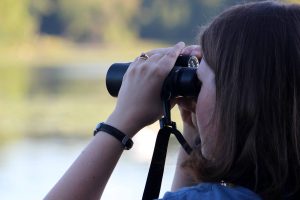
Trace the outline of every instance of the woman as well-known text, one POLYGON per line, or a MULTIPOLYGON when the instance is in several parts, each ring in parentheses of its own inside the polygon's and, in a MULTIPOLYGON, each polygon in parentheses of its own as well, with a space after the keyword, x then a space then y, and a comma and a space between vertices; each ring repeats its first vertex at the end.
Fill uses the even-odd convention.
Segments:
MULTIPOLYGON (((180 54, 195 55, 202 59, 197 71, 198 78, 203 83, 196 102, 189 99, 177 99, 184 124, 184 136, 191 144, 200 138, 200 142, 191 157, 181 150, 171 192, 165 194, 164 199, 295 199, 299 198, 300 184, 300 23, 300 6, 267 1, 234 6, 214 19, 203 32, 201 38, 202 52, 198 46, 186 46, 181 42, 170 48, 153 50, 135 60, 130 66, 124 77, 115 109, 105 123, 121 131, 131 138, 143 127, 156 121, 161 115, 160 89, 164 80, 180 54)), ((116 139, 104 131, 99 132, 62 178, 49 193, 45 199, 99 199, 112 172, 124 149, 116 139)))

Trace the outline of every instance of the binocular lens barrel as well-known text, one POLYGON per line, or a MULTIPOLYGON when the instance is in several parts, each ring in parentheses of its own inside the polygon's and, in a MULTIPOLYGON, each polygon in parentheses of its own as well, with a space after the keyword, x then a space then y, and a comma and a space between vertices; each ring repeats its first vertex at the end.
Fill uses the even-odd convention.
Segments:
MULTIPOLYGON (((166 79, 164 85, 162 89, 162 93, 167 93, 172 99, 179 96, 188 97, 197 97, 201 87, 201 83, 197 76, 196 72, 197 70, 196 66, 198 62, 197 58, 193 56, 179 56, 176 62, 174 67, 169 74, 166 79)), ((131 63, 114 63, 109 67, 106 77, 106 85, 107 89, 111 96, 117 97, 121 86, 123 77, 131 63)))
POLYGON ((107 89, 111 96, 116 97, 117 97, 122 83, 123 77, 126 72, 128 68, 131 63, 113 63, 108 70, 106 77, 106 85, 107 89))

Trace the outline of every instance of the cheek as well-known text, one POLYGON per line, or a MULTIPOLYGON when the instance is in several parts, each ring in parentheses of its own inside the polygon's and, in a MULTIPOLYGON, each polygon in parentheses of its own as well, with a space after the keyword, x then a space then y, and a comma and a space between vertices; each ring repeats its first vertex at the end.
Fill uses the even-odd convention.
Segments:
POLYGON ((199 94, 196 107, 196 111, 197 125, 199 130, 200 136, 201 138, 201 135, 206 133, 210 127, 209 124, 213 115, 213 113, 215 106, 215 93, 213 89, 210 89, 204 86, 203 85, 199 94))
POLYGON ((212 120, 213 114, 215 107, 215 90, 208 90, 204 87, 203 86, 198 97, 196 108, 196 113, 197 125, 202 147, 201 151, 206 158, 210 158, 212 155, 213 149, 215 148, 217 135, 216 128, 218 127, 213 122, 212 120))

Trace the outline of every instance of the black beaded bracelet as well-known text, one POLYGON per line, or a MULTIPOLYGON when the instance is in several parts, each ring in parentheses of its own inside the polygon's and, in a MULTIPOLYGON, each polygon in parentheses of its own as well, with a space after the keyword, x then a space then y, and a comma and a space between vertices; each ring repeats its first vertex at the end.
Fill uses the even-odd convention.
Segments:
POLYGON ((111 135, 121 142, 124 147, 124 149, 128 150, 132 148, 133 144, 133 141, 125 134, 119 130, 109 125, 104 123, 105 122, 100 122, 96 127, 94 131, 94 136, 100 131, 106 132, 107 133, 111 135))

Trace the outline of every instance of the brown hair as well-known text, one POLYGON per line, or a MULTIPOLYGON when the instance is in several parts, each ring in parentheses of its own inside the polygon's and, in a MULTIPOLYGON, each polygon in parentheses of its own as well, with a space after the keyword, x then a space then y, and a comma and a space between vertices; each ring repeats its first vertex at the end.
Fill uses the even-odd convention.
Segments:
POLYGON ((204 31, 201 38, 201 42, 204 58, 215 73, 216 89, 216 105, 214 118, 218 123, 219 132, 213 154, 213 159, 206 159, 202 154, 200 148, 186 164, 191 168, 198 180, 214 182, 224 181, 243 186, 251 189, 265 199, 293 199, 299 194, 300 182, 300 6, 283 4, 277 2, 265 1, 234 6, 216 17, 204 31))

